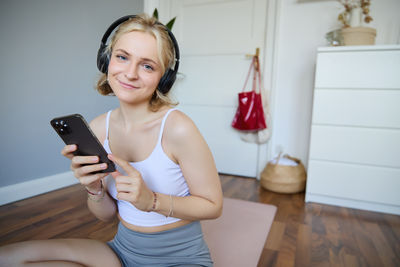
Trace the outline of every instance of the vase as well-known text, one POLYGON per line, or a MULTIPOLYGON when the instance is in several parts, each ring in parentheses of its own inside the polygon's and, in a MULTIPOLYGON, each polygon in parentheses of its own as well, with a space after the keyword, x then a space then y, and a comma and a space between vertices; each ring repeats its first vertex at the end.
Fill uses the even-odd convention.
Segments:
POLYGON ((351 8, 350 17, 349 23, 350 27, 360 27, 361 25, 362 15, 362 11, 361 7, 356 7, 352 9, 351 8))

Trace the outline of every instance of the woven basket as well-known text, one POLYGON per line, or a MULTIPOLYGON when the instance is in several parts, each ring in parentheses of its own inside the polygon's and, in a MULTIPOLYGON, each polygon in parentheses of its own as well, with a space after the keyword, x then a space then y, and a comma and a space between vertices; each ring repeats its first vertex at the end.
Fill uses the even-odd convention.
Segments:
POLYGON ((296 162, 298 166, 291 166, 283 165, 279 164, 280 155, 278 158, 276 164, 269 162, 261 173, 260 183, 262 187, 266 189, 274 192, 283 193, 296 193, 304 191, 306 182, 306 172, 304 166, 299 159, 284 155, 283 157, 287 158, 296 162))

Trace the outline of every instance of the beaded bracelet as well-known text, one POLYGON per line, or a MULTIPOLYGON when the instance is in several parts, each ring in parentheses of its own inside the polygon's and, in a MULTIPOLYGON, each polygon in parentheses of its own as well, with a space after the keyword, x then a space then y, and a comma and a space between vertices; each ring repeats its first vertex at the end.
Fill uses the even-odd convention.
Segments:
POLYGON ((157 194, 154 192, 152 192, 154 197, 153 202, 153 203, 152 207, 150 211, 154 211, 156 207, 157 199, 157 194))

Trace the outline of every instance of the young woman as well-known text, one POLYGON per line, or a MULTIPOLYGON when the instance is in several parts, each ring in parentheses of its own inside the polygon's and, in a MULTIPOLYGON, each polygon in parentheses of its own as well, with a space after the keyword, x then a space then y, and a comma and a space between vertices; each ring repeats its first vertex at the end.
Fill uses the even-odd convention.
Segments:
POLYGON ((88 207, 99 220, 108 221, 117 216, 120 221, 117 234, 112 241, 105 243, 93 240, 75 239, 31 241, 13 244, 0 248, 0 266, 182 266, 213 266, 207 246, 204 241, 199 220, 217 218, 222 213, 222 191, 217 171, 209 148, 193 122, 183 113, 172 108, 173 104, 168 97, 168 92, 173 82, 179 58, 178 46, 171 32, 153 18, 141 15, 124 19, 113 36, 111 42, 99 52, 99 67, 104 73, 99 80, 97 88, 102 95, 114 94, 119 100, 120 107, 99 116, 89 124, 109 154, 109 158, 117 165, 117 172, 102 174, 96 172, 106 168, 106 164, 99 164, 97 156, 72 156, 77 146, 71 145, 63 147, 62 154, 71 160, 71 169, 81 184, 85 186, 88 193, 88 207))

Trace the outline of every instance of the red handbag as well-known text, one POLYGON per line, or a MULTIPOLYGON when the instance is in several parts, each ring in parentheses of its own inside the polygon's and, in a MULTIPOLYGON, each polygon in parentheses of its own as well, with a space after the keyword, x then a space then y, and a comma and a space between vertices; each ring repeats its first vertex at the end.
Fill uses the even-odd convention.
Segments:
POLYGON ((259 60, 257 56, 254 56, 243 88, 241 93, 238 94, 239 104, 236 113, 232 122, 232 127, 238 130, 251 131, 256 131, 266 129, 267 127, 265 119, 260 90, 261 90, 261 78, 259 66, 259 60), (253 80, 252 91, 244 92, 252 69, 254 73, 253 76, 253 80), (257 77, 258 79, 258 87, 259 89, 257 93, 257 77))

